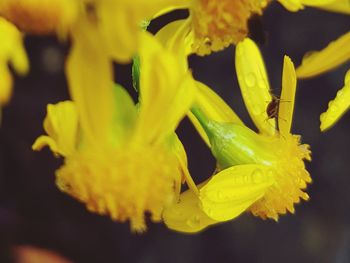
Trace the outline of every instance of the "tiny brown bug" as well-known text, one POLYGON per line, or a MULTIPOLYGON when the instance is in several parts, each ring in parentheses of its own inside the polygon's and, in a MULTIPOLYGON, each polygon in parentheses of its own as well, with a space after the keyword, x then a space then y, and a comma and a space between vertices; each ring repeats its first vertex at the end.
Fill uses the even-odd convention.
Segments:
POLYGON ((278 97, 272 94, 272 98, 268 105, 267 104, 266 112, 268 116, 268 119, 276 118, 277 120, 278 116, 279 107, 280 99, 278 97))
POLYGON ((291 102, 289 101, 284 101, 286 100, 281 101, 281 99, 276 96, 272 94, 271 95, 271 100, 268 104, 266 109, 267 117, 268 115, 267 120, 271 119, 275 119, 276 121, 276 128, 279 132, 279 119, 286 121, 278 115, 279 113, 279 107, 281 102, 291 102))

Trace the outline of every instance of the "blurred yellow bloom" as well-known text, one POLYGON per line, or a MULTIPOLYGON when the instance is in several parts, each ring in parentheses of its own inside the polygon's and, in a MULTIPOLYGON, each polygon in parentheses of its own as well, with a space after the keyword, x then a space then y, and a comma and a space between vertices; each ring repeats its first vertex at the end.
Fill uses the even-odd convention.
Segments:
POLYGON ((9 69, 9 62, 11 65, 18 74, 23 75, 27 73, 29 69, 29 64, 28 60, 23 44, 22 34, 18 30, 16 27, 3 18, 0 17, 0 79, 0 107, 8 102, 11 96, 12 90, 12 86, 13 82, 10 70, 9 69))
POLYGON ((246 210, 264 219, 269 218, 277 220, 280 214, 284 214, 288 211, 294 214, 294 204, 299 203, 301 199, 308 200, 309 196, 304 191, 311 178, 305 167, 303 160, 311 160, 309 146, 300 144, 300 136, 290 134, 296 87, 296 77, 293 62, 285 55, 283 69, 281 102, 278 113, 279 125, 279 132, 275 123, 267 121, 266 107, 271 100, 270 89, 263 60, 257 47, 250 39, 246 39, 237 45, 236 58, 236 68, 242 94, 249 113, 258 129, 259 133, 253 131, 244 125, 213 92, 201 91, 210 89, 201 84, 200 91, 204 94, 201 100, 192 111, 197 118, 208 137, 211 149, 218 162, 219 172, 199 186, 199 195, 189 190, 180 195, 180 201, 165 210, 163 216, 165 222, 169 228, 185 232, 196 232, 212 224, 233 219, 246 210))
POLYGON ((66 29, 74 22, 78 13, 79 5, 79 0, 2 0, 0 3, 0 15, 6 18, 17 26, 22 30, 29 33, 38 34, 46 34, 58 31, 67 31, 66 29))
POLYGON ((100 32, 100 43, 103 43, 109 55, 118 62, 128 62, 136 52, 139 44, 140 22, 145 19, 150 19, 163 10, 170 8, 176 8, 188 0, 173 0, 169 1, 155 0, 135 0, 131 1, 127 0, 2 0, 0 3, 0 16, 5 17, 16 25, 22 30, 29 33, 38 34, 58 33, 60 36, 64 36, 68 33, 75 34, 79 27, 81 19, 89 19, 91 25, 97 27, 100 32))
POLYGON ((140 60, 141 66, 140 91, 140 102, 137 108, 128 94, 122 87, 113 85, 112 80, 111 65, 104 49, 94 49, 99 41, 98 30, 94 32, 89 28, 86 32, 80 31, 74 35, 75 39, 67 65, 67 73, 73 102, 64 102, 54 105, 49 105, 44 127, 49 136, 40 136, 33 145, 33 149, 38 150, 47 144, 54 153, 65 156, 65 164, 56 172, 58 188, 85 203, 90 211, 109 216, 114 220, 123 221, 130 220, 132 230, 143 232, 146 228, 144 214, 149 213, 153 221, 160 221, 163 209, 178 197, 182 176, 188 176, 186 154, 180 142, 174 133, 176 127, 190 107, 195 91, 191 75, 187 69, 179 65, 175 55, 161 46, 156 40, 145 32, 141 36, 140 60))
POLYGON ((206 0, 189 0, 181 7, 189 9, 190 15, 188 19, 174 22, 167 25, 162 30, 168 33, 164 34, 172 37, 178 28, 181 28, 184 23, 186 25, 188 33, 186 37, 191 39, 191 43, 192 51, 200 55, 205 55, 209 54, 213 51, 218 51, 223 49, 232 44, 236 44, 247 36, 248 32, 248 19, 254 14, 262 14, 263 10, 271 0, 238 0, 234 1, 230 0, 216 0, 212 1, 206 0))

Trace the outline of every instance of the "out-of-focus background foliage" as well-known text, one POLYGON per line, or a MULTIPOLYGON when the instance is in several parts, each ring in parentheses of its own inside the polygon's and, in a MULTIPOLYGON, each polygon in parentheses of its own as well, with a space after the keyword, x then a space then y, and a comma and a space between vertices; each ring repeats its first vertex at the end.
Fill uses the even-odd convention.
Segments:
MULTIPOLYGON (((54 172, 62 160, 54 158, 48 150, 37 153, 31 151, 31 144, 37 136, 43 133, 42 125, 47 103, 54 103, 68 98, 63 69, 68 47, 61 44, 54 38, 27 37, 26 44, 31 62, 31 72, 27 77, 16 80, 12 103, 4 109, 0 135, 0 263, 17 262, 11 256, 17 245, 29 245, 55 251, 74 262, 83 263, 137 262, 283 262, 326 262, 345 263, 350 261, 350 126, 348 113, 331 131, 321 134, 319 130, 319 114, 326 110, 328 101, 334 97, 338 89, 342 87, 344 75, 350 64, 345 65, 334 71, 313 79, 300 81, 298 87, 293 132, 303 136, 303 142, 310 144, 313 151, 313 162, 306 164, 314 180, 309 189, 310 201, 298 205, 295 215, 282 216, 278 222, 264 221, 247 213, 232 221, 212 227, 196 235, 184 235, 169 230, 162 224, 149 224, 148 233, 141 235, 131 234, 128 225, 113 222, 108 218, 88 213, 84 206, 58 190, 54 183, 54 172)), ((262 19, 266 40, 259 38, 274 94, 279 95, 283 55, 288 54, 298 66, 305 51, 324 48, 328 42, 350 30, 350 21, 348 16, 310 9, 297 13, 289 13, 275 2, 268 8, 262 19)), ((234 68, 234 47, 205 58, 191 57, 190 62, 195 77, 214 88, 246 122, 251 124, 241 97, 234 68)), ((186 118, 179 127, 179 134, 188 153, 190 169, 197 183, 209 177, 215 165, 210 153, 186 118)), ((130 65, 116 65, 116 76, 119 83, 131 87, 131 74, 130 65)), ((172 16, 168 16, 150 26, 155 29, 172 16)))

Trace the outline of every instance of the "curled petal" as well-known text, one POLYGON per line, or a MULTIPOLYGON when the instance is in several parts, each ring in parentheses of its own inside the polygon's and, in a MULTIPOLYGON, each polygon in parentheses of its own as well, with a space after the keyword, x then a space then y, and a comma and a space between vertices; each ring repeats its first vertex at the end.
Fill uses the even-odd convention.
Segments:
POLYGON ((349 108, 350 106, 350 71, 349 69, 345 77, 345 83, 343 88, 339 90, 334 100, 329 102, 328 108, 326 112, 321 114, 320 118, 321 122, 321 131, 324 131, 328 129, 334 125, 349 108))
POLYGON ((178 202, 170 206, 164 210, 163 215, 163 219, 168 228, 181 232, 192 233, 202 230, 208 226, 218 222, 210 218, 201 210, 200 206, 200 202, 197 195, 194 194, 191 190, 187 190, 187 191, 181 194, 178 202))
POLYGON ((211 219, 219 221, 226 221, 235 218, 243 212, 264 195, 268 188, 274 181, 272 174, 269 166, 254 164, 243 165, 233 166, 222 171, 212 177, 206 185, 201 188, 200 193, 200 198, 203 210, 211 219))
MULTIPOLYGON (((188 165, 187 156, 185 149, 182 143, 178 137, 175 132, 169 136, 167 141, 169 144, 171 150, 172 150, 176 157, 178 161, 180 168, 182 172, 182 182, 186 181, 186 182, 188 186, 193 192, 198 194, 198 190, 196 185, 192 178, 188 169, 188 165)), ((177 189, 180 190, 180 187, 177 189)))
POLYGON ((307 53, 304 57, 301 65, 296 70, 298 78, 305 78, 314 76, 325 72, 335 68, 350 59, 350 31, 336 40, 330 43, 327 47, 322 50, 318 52, 307 53))
POLYGON ((273 118, 269 118, 266 111, 268 105, 271 100, 270 87, 264 63, 261 53, 255 43, 251 39, 247 38, 239 43, 236 48, 236 70, 239 83, 242 94, 245 104, 252 119, 259 131, 265 134, 273 135, 275 132, 275 121, 273 118))
POLYGON ((296 87, 297 82, 295 70, 294 65, 290 58, 288 56, 284 56, 284 61, 282 81, 282 87, 281 96, 279 104, 279 111, 278 115, 279 121, 279 129, 282 135, 282 136, 286 136, 290 131, 292 123, 293 114, 295 97, 296 87))
POLYGON ((57 155, 65 156, 69 156, 75 151, 77 143, 78 119, 77 112, 74 103, 70 101, 63 101, 65 102, 60 102, 54 105, 52 104, 48 104, 47 109, 47 113, 46 117, 44 121, 44 128, 48 136, 41 136, 33 143, 32 149, 37 151, 42 149, 45 146, 49 146, 52 152, 57 155))

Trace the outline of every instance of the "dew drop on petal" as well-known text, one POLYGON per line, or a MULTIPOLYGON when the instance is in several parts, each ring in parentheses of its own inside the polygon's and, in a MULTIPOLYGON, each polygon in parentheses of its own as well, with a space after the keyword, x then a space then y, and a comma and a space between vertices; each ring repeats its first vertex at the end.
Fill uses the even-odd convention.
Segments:
POLYGON ((249 75, 248 73, 246 77, 245 75, 245 81, 246 85, 250 88, 254 87, 256 84, 256 77, 253 73, 249 73, 249 75))

